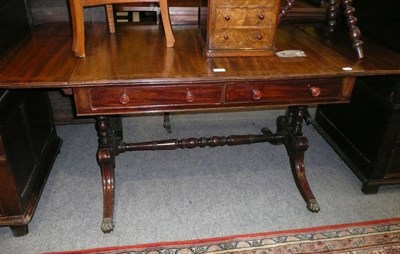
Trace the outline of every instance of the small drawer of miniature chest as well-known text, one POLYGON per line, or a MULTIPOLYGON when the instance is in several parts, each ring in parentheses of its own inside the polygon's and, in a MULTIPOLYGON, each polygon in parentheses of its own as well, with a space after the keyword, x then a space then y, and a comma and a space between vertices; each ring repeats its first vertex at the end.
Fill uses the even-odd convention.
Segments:
POLYGON ((251 56, 269 56, 274 54, 274 50, 275 34, 278 21, 279 7, 279 0, 201 0, 201 5, 199 19, 199 33, 203 48, 204 55, 208 57, 251 56))

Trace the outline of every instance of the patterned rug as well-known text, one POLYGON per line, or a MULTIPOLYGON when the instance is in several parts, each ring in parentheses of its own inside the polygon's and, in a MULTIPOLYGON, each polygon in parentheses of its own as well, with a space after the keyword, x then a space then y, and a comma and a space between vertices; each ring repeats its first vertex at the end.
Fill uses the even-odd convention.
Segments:
POLYGON ((377 254, 400 254, 400 218, 387 219, 357 223, 326 226, 303 229, 290 230, 243 235, 187 241, 113 247, 64 252, 54 252, 50 254, 166 254, 261 254, 278 253, 282 254, 291 253, 329 253, 368 254, 372 253, 377 254))

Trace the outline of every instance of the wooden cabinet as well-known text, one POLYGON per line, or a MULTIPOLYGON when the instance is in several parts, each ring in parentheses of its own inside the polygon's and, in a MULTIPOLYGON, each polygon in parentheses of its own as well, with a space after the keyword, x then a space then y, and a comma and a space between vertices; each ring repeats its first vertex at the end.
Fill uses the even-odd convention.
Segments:
POLYGON ((28 224, 32 218, 43 188, 55 158, 58 153, 61 142, 56 133, 49 101, 47 93, 42 91, 18 91, 2 90, 0 102, 0 179, 1 186, 0 193, 0 226, 9 226, 12 230, 14 236, 21 236, 28 233, 28 224))
POLYGON ((358 78, 353 93, 351 103, 346 105, 329 105, 319 106, 316 113, 316 127, 344 160, 363 183, 362 189, 364 193, 376 193, 381 185, 400 184, 400 77, 378 77, 358 78))
POLYGON ((275 33, 278 21, 279 5, 279 0, 218 0, 212 1, 206 0, 202 0, 201 3, 199 18, 199 29, 201 38, 203 42, 204 54, 209 57, 228 56, 269 56, 274 54, 274 47, 275 33))

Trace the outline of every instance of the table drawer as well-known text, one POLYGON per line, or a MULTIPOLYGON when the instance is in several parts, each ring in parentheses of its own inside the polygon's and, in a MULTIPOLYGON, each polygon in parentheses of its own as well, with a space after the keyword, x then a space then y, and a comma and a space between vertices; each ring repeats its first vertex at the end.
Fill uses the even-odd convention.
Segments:
POLYGON ((145 86, 123 87, 125 86, 113 87, 90 88, 90 99, 92 108, 119 108, 162 107, 192 105, 206 105, 221 104, 221 98, 222 90, 221 86, 215 85, 168 85, 168 87, 162 86, 145 86))
POLYGON ((331 79, 325 80, 321 79, 309 81, 311 80, 273 81, 267 83, 263 82, 258 83, 256 82, 249 84, 244 83, 242 84, 231 84, 227 86, 226 95, 226 103, 242 103, 246 102, 261 103, 277 102, 288 103, 302 103, 310 101, 311 102, 325 101, 331 99, 336 101, 343 96, 343 89, 346 83, 343 79, 338 78, 336 79, 331 79))

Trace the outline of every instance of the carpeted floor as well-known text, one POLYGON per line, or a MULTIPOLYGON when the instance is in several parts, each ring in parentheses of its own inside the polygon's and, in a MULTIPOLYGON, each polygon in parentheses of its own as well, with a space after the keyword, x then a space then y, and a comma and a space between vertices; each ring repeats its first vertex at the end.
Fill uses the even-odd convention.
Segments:
MULTIPOLYGON (((111 234, 103 234, 100 230, 102 215, 102 199, 100 174, 95 158, 97 139, 93 124, 69 126, 57 126, 58 134, 64 140, 61 152, 56 161, 34 217, 29 226, 30 233, 25 237, 14 238, 8 228, 0 228, 0 239, 1 253, 36 253, 171 241, 177 241, 282 230, 400 217, 400 188, 396 186, 382 187, 376 195, 364 195, 361 191, 361 183, 318 133, 311 127, 304 127, 304 133, 309 139, 310 147, 306 154, 305 160, 308 179, 312 189, 321 206, 321 211, 316 214, 309 213, 293 181, 286 152, 283 146, 273 146, 266 143, 247 146, 152 152, 133 152, 117 156, 116 183, 115 228, 111 234)), ((269 110, 237 113, 191 114, 172 115, 173 134, 169 134, 163 129, 161 116, 134 117, 124 118, 125 141, 147 141, 155 139, 195 137, 238 134, 258 134, 263 126, 268 126, 275 132, 275 118, 284 110, 269 110)))

